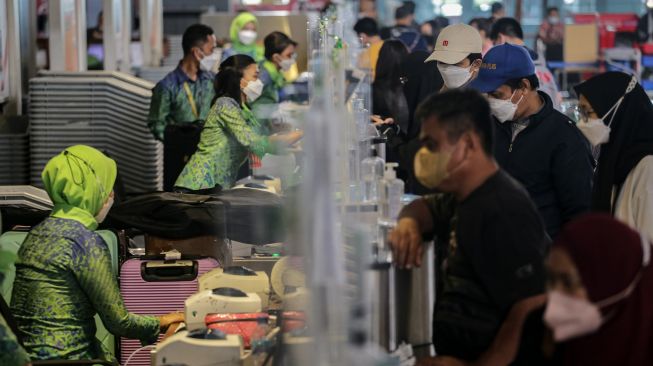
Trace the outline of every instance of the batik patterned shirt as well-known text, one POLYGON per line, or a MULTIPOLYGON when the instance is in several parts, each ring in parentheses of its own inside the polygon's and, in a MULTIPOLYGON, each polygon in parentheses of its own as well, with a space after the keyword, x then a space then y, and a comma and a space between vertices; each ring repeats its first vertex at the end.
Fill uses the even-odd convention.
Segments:
POLYGON ((215 94, 214 87, 214 75, 209 72, 200 71, 196 81, 191 80, 179 66, 156 84, 155 88, 153 89, 148 120, 148 126, 156 139, 163 141, 166 126, 171 124, 190 123, 201 121, 205 121, 211 108, 211 104, 215 94), (190 92, 191 98, 183 85, 187 85, 190 92), (194 101, 197 116, 192 106, 194 101))
POLYGON ((144 343, 154 343, 159 333, 159 321, 157 317, 132 314, 127 311, 119 291, 116 275, 113 271, 109 249, 102 238, 75 220, 50 217, 32 229, 19 251, 11 307, 24 345, 31 358, 39 360, 56 359, 111 359, 95 337, 96 331, 94 316, 98 313, 106 329, 116 336, 139 339, 144 343))
POLYGON ((246 105, 241 105, 232 98, 222 97, 217 99, 206 121, 197 150, 185 167, 176 182, 175 186, 193 190, 209 189, 219 186, 224 189, 231 188, 235 182, 240 167, 247 159, 248 154, 252 153, 260 158, 266 154, 272 152, 268 137, 262 132, 262 128, 246 105))

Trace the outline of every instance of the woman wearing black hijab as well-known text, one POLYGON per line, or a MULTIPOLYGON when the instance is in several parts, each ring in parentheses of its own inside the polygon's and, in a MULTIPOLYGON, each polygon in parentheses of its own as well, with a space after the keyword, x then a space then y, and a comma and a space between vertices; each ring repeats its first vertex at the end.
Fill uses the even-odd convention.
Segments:
POLYGON ((619 72, 610 72, 598 75, 575 87, 576 92, 579 97, 579 106, 582 118, 578 126, 591 143, 600 150, 597 168, 594 177, 594 184, 592 198, 592 210, 610 213, 620 220, 653 239, 653 106, 649 98, 635 77, 619 72))

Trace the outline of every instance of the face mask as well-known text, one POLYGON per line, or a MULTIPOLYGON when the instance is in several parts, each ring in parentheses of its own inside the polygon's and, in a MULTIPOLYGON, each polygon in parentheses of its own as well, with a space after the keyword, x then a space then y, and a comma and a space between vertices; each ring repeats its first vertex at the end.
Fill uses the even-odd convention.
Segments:
POLYGON ((113 197, 109 197, 109 198, 95 217, 95 219, 98 223, 102 223, 105 219, 112 206, 114 202, 114 198, 113 197))
POLYGON ((558 17, 550 16, 552 17, 548 17, 548 21, 550 24, 554 24, 554 25, 559 23, 560 22, 560 18, 558 17))
POLYGON ((610 127, 618 110, 626 95, 630 93, 635 87, 637 83, 637 79, 633 76, 624 94, 608 111, 602 118, 596 119, 582 119, 577 125, 578 128, 593 146, 597 146, 609 142, 609 136, 611 131, 610 127), (612 115, 608 124, 604 124, 604 119, 611 114, 612 115))
POLYGON ((588 119, 584 120, 581 120, 577 125, 582 134, 588 139, 592 146, 598 146, 605 143, 609 142, 609 136, 611 131, 610 127, 605 124, 602 119, 588 119))
POLYGON ((279 64, 282 71, 286 72, 286 71, 290 70, 295 63, 295 61, 294 57, 290 57, 292 58, 282 60, 279 64))
POLYGON ((447 166, 451 158, 451 153, 447 152, 431 152, 427 147, 422 147, 417 153, 414 160, 414 165, 415 175, 418 181, 425 187, 432 189, 436 188, 450 175, 447 171, 447 166))
POLYGON ((551 291, 549 295, 547 306, 544 315, 544 320, 548 327, 553 330, 555 342, 563 342, 567 340, 594 332, 601 326, 602 322, 601 314, 598 307, 585 299, 579 299, 565 294, 559 291, 551 291))
POLYGON ((259 79, 248 82, 247 86, 243 89, 243 93, 245 93, 248 102, 251 103, 258 99, 262 93, 264 86, 263 82, 259 79))
POLYGON ((643 252, 642 259, 642 266, 639 272, 630 284, 623 290, 616 294, 596 303, 570 296, 556 290, 550 292, 546 309, 544 315, 544 321, 554 333, 554 338, 556 342, 561 342, 595 332, 604 323, 604 319, 601 314, 600 309, 613 305, 629 297, 636 288, 638 284, 644 269, 648 266, 651 258, 651 244, 645 236, 641 234, 641 243, 643 252))
POLYGON ((523 99, 523 95, 516 104, 511 102, 512 100, 516 91, 515 90, 509 99, 505 100, 489 97, 488 100, 491 110, 492 114, 502 123, 513 120, 519 105, 523 99))
POLYGON ((242 30, 238 32, 238 37, 241 43, 245 45, 250 45, 254 43, 256 41, 257 37, 257 33, 256 31, 248 30, 242 30))
POLYGON ((466 68, 458 67, 458 66, 442 64, 438 63, 437 66, 444 81, 444 83, 448 89, 454 89, 459 88, 463 86, 470 80, 472 76, 471 69, 471 65, 466 68))
POLYGON ((214 66, 219 62, 219 55, 214 52, 209 55, 205 55, 200 61, 200 68, 201 70, 206 72, 213 71, 214 66))

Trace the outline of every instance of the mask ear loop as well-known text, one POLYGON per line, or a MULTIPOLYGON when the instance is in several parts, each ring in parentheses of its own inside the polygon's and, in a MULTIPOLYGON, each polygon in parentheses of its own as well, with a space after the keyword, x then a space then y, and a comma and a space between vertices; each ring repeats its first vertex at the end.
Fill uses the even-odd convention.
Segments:
POLYGON ((615 104, 601 119, 605 119, 604 118, 612 113, 612 115, 609 122, 607 126, 610 127, 618 110, 618 109, 625 98, 628 94, 634 90, 638 82, 636 77, 634 76, 633 75, 626 89, 624 94, 615 104))
POLYGON ((642 266, 633 280, 624 290, 605 299, 595 303, 599 308, 603 308, 614 304, 620 301, 629 297, 636 288, 641 278, 645 268, 647 267, 650 262, 651 254, 651 245, 647 238, 642 234, 640 234, 642 249, 643 252, 642 257, 642 266))

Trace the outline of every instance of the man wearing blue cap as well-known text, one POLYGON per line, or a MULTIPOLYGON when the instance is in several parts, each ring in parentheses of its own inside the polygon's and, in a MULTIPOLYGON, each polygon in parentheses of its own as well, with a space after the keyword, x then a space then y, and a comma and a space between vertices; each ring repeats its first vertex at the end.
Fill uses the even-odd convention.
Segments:
POLYGON ((485 56, 478 76, 470 86, 486 94, 495 120, 496 131, 495 157, 500 166, 525 186, 539 210, 550 237, 555 237, 563 225, 576 216, 589 210, 591 198, 591 185, 593 173, 593 160, 589 144, 570 119, 554 109, 550 96, 538 90, 539 83, 532 60, 524 47, 508 44, 493 47, 485 56))

